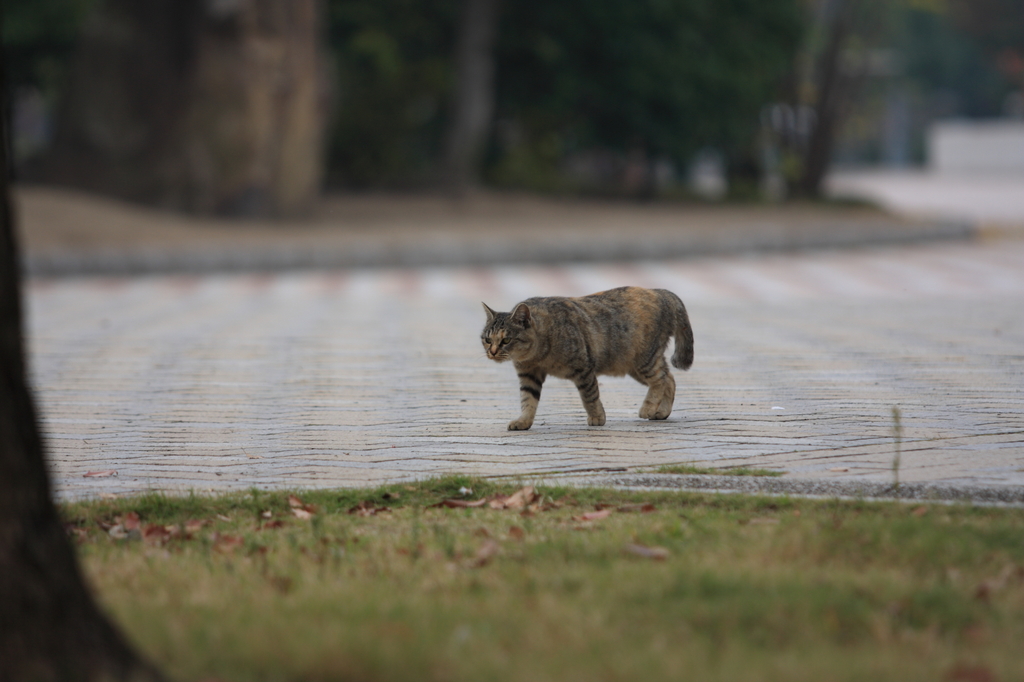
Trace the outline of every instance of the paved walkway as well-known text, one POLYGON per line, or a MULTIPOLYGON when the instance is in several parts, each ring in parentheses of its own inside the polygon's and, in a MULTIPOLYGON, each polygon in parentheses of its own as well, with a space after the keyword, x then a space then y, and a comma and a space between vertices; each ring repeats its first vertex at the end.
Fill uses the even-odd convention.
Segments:
POLYGON ((351 269, 263 274, 173 275, 34 278, 29 286, 32 365, 58 492, 64 499, 107 493, 372 485, 451 472, 530 479, 574 472, 640 472, 662 464, 691 463, 714 467, 753 466, 784 470, 783 481, 834 483, 848 493, 893 481, 893 405, 902 409, 901 483, 997 491, 1018 502, 1024 490, 1024 241, 1004 240, 754 256, 728 256, 631 264, 351 269), (636 418, 644 389, 627 378, 600 381, 609 425, 588 429, 574 389, 565 382, 549 381, 532 431, 509 434, 504 425, 519 409, 513 369, 487 362, 479 348, 480 299, 499 310, 537 293, 579 295, 626 283, 670 288, 688 303, 697 339, 694 369, 678 375, 676 410, 668 421, 652 423, 636 418))
POLYGON ((980 173, 944 174, 932 171, 915 169, 911 170, 876 170, 835 172, 827 180, 827 189, 833 196, 866 199, 897 213, 920 218, 939 218, 946 221, 966 221, 990 232, 1024 234, 1024 175, 980 173))

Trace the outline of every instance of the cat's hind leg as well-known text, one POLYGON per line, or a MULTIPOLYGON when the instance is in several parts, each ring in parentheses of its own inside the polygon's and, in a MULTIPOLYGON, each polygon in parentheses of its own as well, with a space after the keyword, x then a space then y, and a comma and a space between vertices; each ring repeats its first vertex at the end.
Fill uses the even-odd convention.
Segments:
POLYGON ((508 424, 508 430, 529 430, 533 423, 539 401, 542 386, 546 376, 543 372, 520 371, 518 374, 520 383, 521 409, 521 416, 508 424))
POLYGON ((652 420, 664 420, 671 414, 675 395, 676 384, 663 355, 659 355, 651 366, 629 372, 630 376, 648 387, 648 391, 639 413, 640 418, 652 420))
POLYGON ((579 393, 588 416, 587 422, 589 426, 604 426, 606 422, 606 414, 600 399, 597 376, 591 371, 582 373, 578 377, 573 379, 579 393))

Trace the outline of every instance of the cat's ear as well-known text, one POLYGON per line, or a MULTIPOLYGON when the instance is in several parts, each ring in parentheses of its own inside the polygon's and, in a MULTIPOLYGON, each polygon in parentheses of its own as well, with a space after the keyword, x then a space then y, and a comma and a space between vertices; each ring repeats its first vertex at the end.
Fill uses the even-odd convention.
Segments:
POLYGON ((487 304, 482 302, 483 307, 487 316, 487 322, 489 323, 493 321, 496 316, 496 314, 487 304))
POLYGON ((520 302, 510 314, 512 321, 521 325, 525 328, 530 327, 531 317, 530 310, 526 304, 520 302))

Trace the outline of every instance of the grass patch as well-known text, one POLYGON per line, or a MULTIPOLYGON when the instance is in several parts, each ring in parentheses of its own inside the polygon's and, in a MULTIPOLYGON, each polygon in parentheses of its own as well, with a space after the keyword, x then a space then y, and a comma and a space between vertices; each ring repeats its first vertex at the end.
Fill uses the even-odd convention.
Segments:
POLYGON ((155 495, 66 505, 61 509, 86 571, 101 601, 142 649, 178 680, 218 679, 227 681, 584 680, 942 680, 972 671, 999 680, 1022 679, 1024 668, 1018 645, 1024 638, 1024 510, 657 492, 546 488, 513 502, 517 487, 457 477, 369 490, 336 490, 177 497, 155 495), (485 498, 514 508, 432 506, 447 499, 463 506, 485 498))
POLYGON ((733 468, 720 468, 704 467, 687 464, 664 465, 656 469, 655 473, 692 475, 747 476, 770 477, 779 477, 785 475, 784 471, 770 469, 741 467, 733 468))

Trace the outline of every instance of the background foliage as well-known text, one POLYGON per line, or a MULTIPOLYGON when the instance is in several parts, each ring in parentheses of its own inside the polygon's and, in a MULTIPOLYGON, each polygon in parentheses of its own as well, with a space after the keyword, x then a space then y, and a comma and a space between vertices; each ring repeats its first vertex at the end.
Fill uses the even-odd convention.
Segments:
MULTIPOLYGON (((567 179, 580 164, 605 172, 604 180, 621 185, 630 165, 639 166, 650 183, 657 163, 681 170, 704 148, 721 151, 733 176, 754 170, 762 106, 789 98, 807 74, 807 56, 816 53, 822 7, 838 4, 808 0, 561 0, 503 3, 497 50, 496 123, 483 176, 494 185, 541 189, 582 189, 567 179)), ((326 0, 324 30, 333 96, 327 161, 329 185, 349 188, 427 186, 436 180, 455 80, 453 57, 461 0, 326 0)), ((843 0, 863 8, 884 7, 883 30, 862 31, 851 46, 894 48, 902 66, 900 77, 914 93, 919 122, 942 115, 997 115, 1008 92, 1024 83, 1024 11, 1016 0, 904 0, 880 5, 873 0, 843 0)), ((96 0, 4 0, 3 38, 10 88, 38 88, 53 115, 58 115, 78 35, 96 0)), ((870 130, 894 81, 890 79, 866 92, 858 132, 838 152, 871 161, 870 130)))

